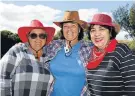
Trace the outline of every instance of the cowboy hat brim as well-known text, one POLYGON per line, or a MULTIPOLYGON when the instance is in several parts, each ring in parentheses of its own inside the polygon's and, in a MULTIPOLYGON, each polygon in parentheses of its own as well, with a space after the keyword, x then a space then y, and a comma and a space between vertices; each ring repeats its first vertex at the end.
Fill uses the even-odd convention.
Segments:
POLYGON ((120 25, 115 23, 110 23, 98 22, 91 22, 88 24, 92 25, 91 24, 101 25, 105 25, 114 27, 116 32, 118 33, 120 30, 120 25))
POLYGON ((52 27, 31 27, 25 26, 27 27, 20 27, 18 30, 18 35, 22 41, 22 42, 26 43, 24 42, 28 42, 27 34, 32 30, 35 29, 41 29, 45 30, 46 35, 47 33, 46 44, 50 44, 48 43, 53 40, 54 32, 55 34, 55 29, 52 27))
POLYGON ((93 24, 102 25, 113 26, 114 28, 114 24, 110 23, 98 22, 91 22, 88 24, 93 24))
POLYGON ((62 28, 62 25, 61 24, 68 22, 76 22, 77 23, 84 29, 87 24, 85 21, 81 20, 68 20, 64 21, 52 22, 55 24, 61 28, 62 28))

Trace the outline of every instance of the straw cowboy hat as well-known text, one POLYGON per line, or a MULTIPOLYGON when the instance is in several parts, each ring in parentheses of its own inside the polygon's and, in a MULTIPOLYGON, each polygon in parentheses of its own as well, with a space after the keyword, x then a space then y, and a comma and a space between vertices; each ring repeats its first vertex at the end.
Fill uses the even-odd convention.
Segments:
POLYGON ((116 32, 118 33, 120 30, 120 25, 116 23, 113 23, 111 17, 109 15, 103 14, 95 14, 91 22, 89 22, 89 24, 93 24, 102 25, 113 26, 114 27, 116 32))
POLYGON ((83 29, 84 29, 84 28, 87 24, 85 21, 81 20, 80 20, 78 11, 65 11, 63 20, 62 21, 54 22, 53 23, 60 27, 62 27, 61 24, 66 22, 70 22, 70 21, 78 23, 83 29))
POLYGON ((22 42, 26 43, 24 42, 28 42, 27 35, 32 29, 43 29, 47 35, 47 39, 46 44, 48 44, 53 38, 55 32, 55 28, 51 27, 44 27, 42 23, 38 20, 32 20, 29 26, 24 26, 19 28, 18 31, 18 35, 22 41, 22 42))

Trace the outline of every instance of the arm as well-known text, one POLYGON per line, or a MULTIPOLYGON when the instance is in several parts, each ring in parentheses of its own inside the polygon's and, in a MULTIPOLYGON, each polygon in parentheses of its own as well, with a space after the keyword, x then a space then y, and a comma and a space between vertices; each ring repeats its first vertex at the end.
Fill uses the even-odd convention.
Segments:
POLYGON ((134 96, 135 94, 135 55, 134 57, 131 51, 128 51, 124 56, 122 59, 121 66, 120 64, 120 69, 124 83, 124 92, 126 96, 134 96))
POLYGON ((46 54, 46 58, 45 61, 49 61, 54 58, 57 54, 57 53, 61 48, 63 45, 63 41, 61 40, 53 40, 50 44, 45 46, 46 48, 46 52, 45 50, 46 54))
POLYGON ((15 50, 14 52, 15 47, 13 46, 3 57, 0 61, 0 96, 12 96, 11 81, 12 79, 11 74, 15 66, 17 56, 16 55, 15 50))

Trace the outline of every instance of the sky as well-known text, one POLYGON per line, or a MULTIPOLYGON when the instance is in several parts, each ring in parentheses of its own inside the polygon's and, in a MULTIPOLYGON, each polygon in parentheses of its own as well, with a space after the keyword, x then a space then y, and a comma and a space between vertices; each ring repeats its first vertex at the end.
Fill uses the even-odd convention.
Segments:
MULTIPOLYGON (((53 22, 56 21, 61 21, 63 18, 64 12, 67 10, 75 10, 79 12, 80 18, 82 20, 89 22, 91 21, 94 14, 99 13, 104 13, 110 15, 113 19, 112 12, 113 12, 118 8, 121 6, 126 6, 124 5, 129 4, 129 9, 131 6, 135 1, 123 0, 125 1, 113 1, 107 0, 103 1, 99 0, 93 1, 81 1, 77 0, 71 1, 72 0, 66 1, 43 1, 39 0, 41 1, 34 0, 36 1, 29 0, 29 1, 11 0, 1 0, 0 3, 0 31, 3 30, 7 30, 17 33, 17 29, 22 26, 29 26, 31 20, 36 19, 41 20, 39 21, 43 22, 44 26, 51 26, 56 28, 56 31, 60 30, 60 28, 56 26, 53 22)), ((125 39, 124 36, 125 34, 129 34, 121 30, 121 32, 117 35, 117 39, 121 40, 125 39)))

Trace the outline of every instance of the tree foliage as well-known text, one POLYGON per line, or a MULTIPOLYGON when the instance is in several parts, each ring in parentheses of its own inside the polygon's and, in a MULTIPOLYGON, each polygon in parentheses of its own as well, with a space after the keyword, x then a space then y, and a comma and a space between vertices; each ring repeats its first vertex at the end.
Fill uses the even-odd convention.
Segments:
POLYGON ((132 32, 135 37, 135 3, 134 3, 131 8, 130 11, 129 17, 130 25, 131 26, 133 30, 132 31, 132 32))
POLYGON ((113 15, 115 22, 119 23, 121 27, 124 31, 128 32, 129 34, 132 38, 135 37, 135 5, 134 3, 130 9, 128 4, 124 6, 121 6, 117 9, 113 11, 113 15))
POLYGON ((59 30, 54 37, 54 40, 60 39, 61 35, 61 32, 59 30))
POLYGON ((13 32, 6 30, 2 30, 4 31, 0 31, 1 35, 1 58, 9 49, 10 48, 14 45, 19 42, 21 42, 21 41, 18 36, 17 34, 11 33, 13 32))

